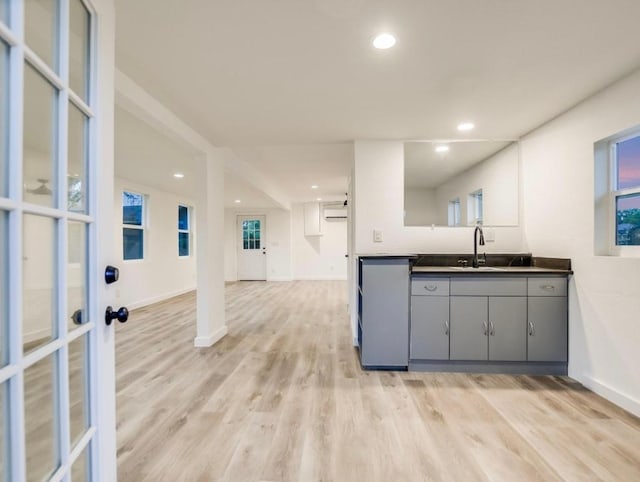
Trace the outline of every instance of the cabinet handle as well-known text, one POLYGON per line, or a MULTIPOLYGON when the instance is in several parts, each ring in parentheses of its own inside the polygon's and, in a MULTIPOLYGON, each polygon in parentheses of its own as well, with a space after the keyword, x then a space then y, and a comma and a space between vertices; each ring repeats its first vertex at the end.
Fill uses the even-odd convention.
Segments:
POLYGON ((534 330, 534 326, 532 322, 529 322, 529 334, 530 336, 534 336, 535 331, 534 330))
POLYGON ((445 335, 449 336, 449 324, 448 320, 446 321, 445 322, 445 335))
POLYGON ((493 323, 494 322, 489 322, 490 330, 490 335, 493 336, 495 335, 495 327, 493 323))
POLYGON ((488 325, 486 321, 484 322, 483 323, 483 327, 484 335, 487 335, 488 333, 488 325))
POLYGON ((428 291, 433 292, 437 290, 437 286, 435 285, 425 285, 424 288, 428 291))
POLYGON ((553 291, 555 290, 555 286, 553 285, 540 285, 540 287, 542 290, 549 291, 553 291))

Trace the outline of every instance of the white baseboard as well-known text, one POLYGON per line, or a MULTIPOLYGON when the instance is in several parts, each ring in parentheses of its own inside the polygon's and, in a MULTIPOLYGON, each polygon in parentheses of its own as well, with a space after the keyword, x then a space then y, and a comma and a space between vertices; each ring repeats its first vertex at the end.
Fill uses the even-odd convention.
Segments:
POLYGON ((149 298, 140 301, 132 302, 128 303, 128 309, 131 310, 144 307, 149 305, 155 303, 169 299, 196 290, 195 286, 172 292, 163 294, 149 298))
POLYGON ((269 277, 268 276, 267 281, 272 282, 270 281, 281 282, 289 282, 293 280, 291 277, 269 277))
POLYGON ((615 404, 639 417, 640 417, 640 401, 633 398, 615 389, 610 386, 595 379, 584 373, 579 381, 581 383, 587 388, 598 394, 615 404))
POLYGON ((228 333, 228 329, 226 325, 224 325, 212 334, 205 336, 199 336, 194 339, 194 347, 211 347, 220 340, 228 333))

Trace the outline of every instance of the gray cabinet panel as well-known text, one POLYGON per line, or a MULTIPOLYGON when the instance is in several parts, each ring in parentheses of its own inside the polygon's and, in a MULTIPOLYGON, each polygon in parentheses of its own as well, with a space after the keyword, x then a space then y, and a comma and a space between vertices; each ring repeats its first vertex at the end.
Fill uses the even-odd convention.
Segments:
POLYGON ((450 297, 450 359, 455 360, 488 360, 488 297, 463 296, 465 297, 450 297))
POLYGON ((567 333, 568 329, 567 320, 567 297, 529 297, 528 302, 528 361, 567 362, 567 333))
POLYGON ((489 297, 489 360, 498 361, 526 361, 527 337, 526 325, 527 321, 527 297, 489 297))
POLYGON ((449 278, 429 278, 417 277, 413 276, 411 285, 412 289, 411 294, 415 296, 449 296, 449 278))
POLYGON ((450 295, 489 296, 526 296, 527 292, 527 279, 523 277, 501 277, 479 276, 474 275, 471 277, 452 278, 450 284, 450 295))
POLYGON ((528 280, 528 296, 567 296, 567 287, 568 281, 566 277, 530 277, 528 280))
POLYGON ((366 366, 406 367, 408 365, 410 280, 408 259, 367 259, 362 261, 362 332, 361 363, 366 366))
POLYGON ((410 359, 439 360, 449 360, 449 298, 441 296, 413 296, 411 300, 411 319, 410 352, 410 359))

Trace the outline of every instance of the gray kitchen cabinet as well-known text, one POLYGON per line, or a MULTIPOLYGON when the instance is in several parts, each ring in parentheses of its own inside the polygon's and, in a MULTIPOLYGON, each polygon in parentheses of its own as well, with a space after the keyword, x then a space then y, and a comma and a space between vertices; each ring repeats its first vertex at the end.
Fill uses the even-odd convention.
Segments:
MULTIPOLYGON (((449 360, 449 296, 411 296, 411 303, 410 353, 410 359, 437 360, 449 360)), ((434 284, 428 286, 438 286, 434 284)))
POLYGON ((567 300, 566 296, 529 296, 528 301, 528 361, 537 362, 566 362, 568 358, 567 339, 568 341, 567 300))
POLYGON ((496 361, 525 361, 527 357, 527 297, 488 297, 489 307, 489 360, 496 361))
POLYGON ((364 367, 403 368, 408 367, 409 345, 409 309, 410 291, 409 258, 360 258, 359 275, 360 301, 359 306, 360 349, 361 363, 364 367))
POLYGON ((488 343, 487 339, 489 326, 488 321, 488 298, 479 296, 451 296, 450 301, 450 360, 488 360, 488 343))

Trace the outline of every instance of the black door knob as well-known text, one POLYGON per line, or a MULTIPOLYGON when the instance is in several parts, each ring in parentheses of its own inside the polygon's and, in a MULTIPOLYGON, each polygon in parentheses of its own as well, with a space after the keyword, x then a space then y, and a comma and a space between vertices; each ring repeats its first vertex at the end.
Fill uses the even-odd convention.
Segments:
POLYGON ((118 311, 114 311, 112 307, 108 306, 105 312, 105 321, 106 325, 111 325, 112 321, 115 319, 122 323, 127 322, 129 314, 127 307, 121 307, 118 311))

